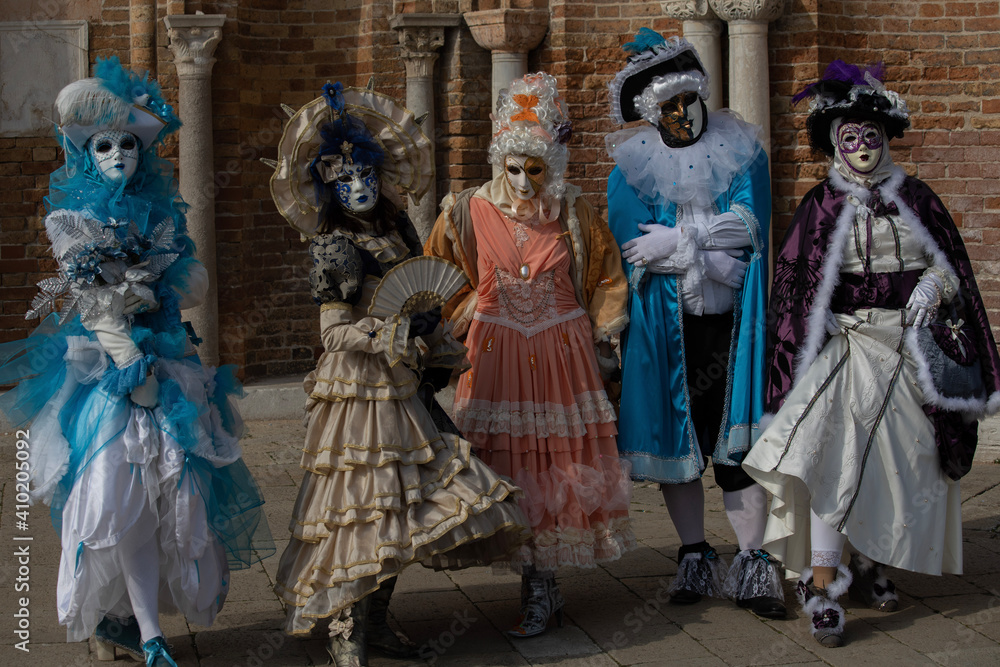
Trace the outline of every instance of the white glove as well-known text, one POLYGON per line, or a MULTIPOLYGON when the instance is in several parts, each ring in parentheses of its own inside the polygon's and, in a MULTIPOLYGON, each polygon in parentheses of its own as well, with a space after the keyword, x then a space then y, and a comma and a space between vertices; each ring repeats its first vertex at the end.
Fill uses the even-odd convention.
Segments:
POLYGON ((713 250, 703 252, 703 259, 706 277, 713 281, 735 289, 742 287, 745 275, 748 267, 748 263, 733 257, 726 251, 713 250))
POLYGON ((150 301, 134 294, 131 289, 125 292, 125 305, 122 313, 127 316, 137 313, 142 313, 154 311, 158 309, 159 303, 155 300, 150 301))
POLYGON ((131 400, 142 407, 152 408, 158 403, 158 382, 155 376, 151 374, 146 377, 145 383, 134 388, 130 394, 131 400))
POLYGON ((937 310, 941 302, 941 297, 944 286, 939 277, 928 273, 922 278, 914 289, 907 304, 906 324, 918 328, 929 326, 936 318, 937 310))
POLYGON ((645 265, 669 257, 677 248, 680 237, 680 229, 676 227, 668 227, 658 224, 649 225, 640 223, 637 228, 645 234, 625 243, 622 247, 622 257, 631 264, 645 265))

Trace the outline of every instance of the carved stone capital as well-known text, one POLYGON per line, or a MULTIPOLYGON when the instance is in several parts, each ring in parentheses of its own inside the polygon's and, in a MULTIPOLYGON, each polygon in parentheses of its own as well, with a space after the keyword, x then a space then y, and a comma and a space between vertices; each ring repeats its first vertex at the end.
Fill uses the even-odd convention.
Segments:
POLYGON ((431 77, 433 73, 433 67, 438 57, 437 51, 444 43, 444 29, 440 27, 405 27, 399 30, 399 41, 401 48, 401 53, 405 65, 408 78, 419 77, 431 77))
POLYGON ((218 14, 214 15, 196 14, 192 15, 168 15, 164 19, 169 39, 169 47, 173 55, 178 77, 204 78, 210 76, 215 61, 214 52, 222 37, 222 27, 225 21, 225 15, 218 14))
POLYGON ((464 17, 477 44, 493 53, 501 52, 526 54, 540 44, 548 29, 548 10, 493 9, 473 12, 465 12, 464 17))
POLYGON ((769 22, 777 19, 782 15, 784 7, 784 0, 709 0, 711 7, 719 17, 728 22, 737 21, 750 21, 769 22))
POLYGON ((661 7, 664 14, 671 18, 687 20, 707 20, 716 19, 717 17, 709 4, 709 0, 665 0, 661 2, 661 7))

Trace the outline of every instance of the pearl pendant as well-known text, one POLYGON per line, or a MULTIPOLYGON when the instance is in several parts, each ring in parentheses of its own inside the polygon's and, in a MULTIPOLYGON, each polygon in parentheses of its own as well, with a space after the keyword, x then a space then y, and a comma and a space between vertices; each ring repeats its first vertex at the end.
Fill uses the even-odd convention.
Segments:
POLYGON ((530 269, 527 263, 523 263, 520 268, 520 275, 523 280, 528 280, 530 276, 530 269))

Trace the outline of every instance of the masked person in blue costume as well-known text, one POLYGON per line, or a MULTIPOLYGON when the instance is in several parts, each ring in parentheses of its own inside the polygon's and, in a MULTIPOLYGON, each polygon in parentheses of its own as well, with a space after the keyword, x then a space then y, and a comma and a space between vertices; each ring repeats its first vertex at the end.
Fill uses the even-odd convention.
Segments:
POLYGON ((262 510, 263 499, 241 458, 242 423, 229 397, 241 391, 230 368, 203 367, 197 355, 193 330, 181 320, 180 310, 199 304, 208 289, 207 271, 195 260, 171 164, 155 155, 158 143, 181 125, 154 82, 125 69, 114 59, 97 61, 94 77, 75 82, 62 89, 55 103, 66 163, 51 175, 45 226, 60 272, 42 281, 28 316, 43 316, 62 304, 60 314, 51 313, 27 339, 0 346, 0 383, 20 383, 2 398, 2 409, 18 427, 31 423, 29 434, 32 496, 48 504, 62 544, 58 581, 58 615, 70 641, 82 641, 95 632, 99 659, 110 660, 118 648, 153 667, 175 666, 159 625, 159 612, 181 612, 189 622, 210 626, 226 599, 232 569, 244 568, 275 550, 262 510))
POLYGON ((671 587, 672 603, 695 603, 704 595, 727 596, 762 616, 781 619, 785 614, 779 565, 761 548, 766 518, 764 491, 739 466, 755 439, 763 407, 767 248, 770 202, 768 162, 759 140, 760 129, 728 110, 707 113, 708 77, 694 48, 684 39, 666 39, 645 27, 625 48, 632 56, 610 84, 612 116, 619 123, 643 120, 647 123, 608 135, 607 148, 616 165, 608 181, 609 226, 622 250, 624 268, 630 283, 629 326, 623 335, 622 386, 618 443, 622 456, 631 462, 633 479, 657 481, 682 543, 678 556, 678 573, 671 587), (731 570, 705 539, 703 473, 710 458, 740 547, 731 570))

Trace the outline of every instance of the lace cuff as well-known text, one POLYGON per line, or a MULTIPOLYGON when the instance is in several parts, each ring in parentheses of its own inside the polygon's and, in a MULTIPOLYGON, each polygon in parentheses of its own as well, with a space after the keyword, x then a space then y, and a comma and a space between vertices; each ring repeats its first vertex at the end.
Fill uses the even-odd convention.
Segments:
POLYGON ((957 294, 959 283, 957 276, 947 267, 931 266, 924 271, 923 276, 931 275, 937 277, 941 283, 940 288, 941 303, 950 303, 957 294))

